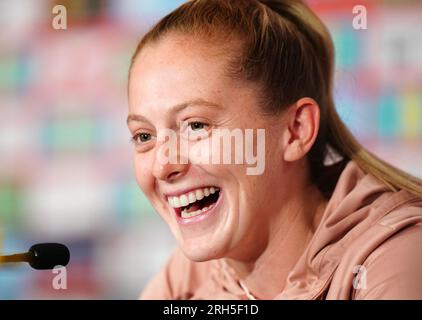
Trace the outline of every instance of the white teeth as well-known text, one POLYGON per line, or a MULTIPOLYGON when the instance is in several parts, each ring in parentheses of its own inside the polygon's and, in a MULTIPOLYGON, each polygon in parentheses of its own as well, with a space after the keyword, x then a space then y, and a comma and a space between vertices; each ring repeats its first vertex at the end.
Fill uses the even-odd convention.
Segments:
POLYGON ((186 195, 182 195, 179 197, 180 205, 183 206, 187 206, 189 203, 188 197, 186 195))
POLYGON ((169 203, 171 207, 174 207, 174 204, 173 197, 169 197, 168 200, 169 203))
POLYGON ((184 209, 181 213, 181 217, 184 218, 188 218, 196 216, 210 209, 214 204, 213 204, 208 207, 205 207, 201 209, 197 210, 193 212, 188 212, 185 210, 184 209))
POLYGON ((190 192, 188 196, 189 202, 190 203, 194 203, 196 200, 195 193, 191 192, 190 192))
POLYGON ((178 197, 173 197, 173 207, 176 208, 180 207, 180 205, 181 207, 180 202, 178 197))
POLYGON ((195 191, 195 194, 196 200, 202 200, 204 198, 204 194, 202 190, 200 189, 199 189, 195 191))
POLYGON ((201 189, 199 189, 195 191, 195 194, 196 200, 200 200, 204 199, 204 191, 203 193, 201 189))
POLYGON ((201 188, 179 196, 174 196, 168 197, 168 202, 171 207, 176 208, 183 207, 209 196, 210 194, 214 194, 215 192, 219 191, 219 188, 215 187, 211 187, 207 188, 201 188))
POLYGON ((186 212, 186 210, 184 210, 181 214, 182 218, 188 218, 193 217, 200 214, 201 213, 203 212, 200 210, 199 210, 192 212, 186 212))

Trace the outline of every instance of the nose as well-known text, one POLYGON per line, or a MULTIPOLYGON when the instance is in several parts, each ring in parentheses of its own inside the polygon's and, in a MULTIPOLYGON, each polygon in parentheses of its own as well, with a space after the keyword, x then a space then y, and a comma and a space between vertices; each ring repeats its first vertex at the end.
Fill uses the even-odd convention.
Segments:
POLYGON ((186 173, 186 169, 187 165, 181 164, 160 164, 156 161, 155 160, 153 170, 153 174, 157 179, 170 182, 175 180, 181 177, 186 173))
POLYGON ((155 151, 152 170, 152 173, 157 179, 169 182, 176 180, 180 178, 185 175, 188 169, 189 165, 187 160, 182 158, 178 153, 174 154, 174 157, 170 158, 171 157, 162 157, 163 152, 162 146, 158 146, 155 151))

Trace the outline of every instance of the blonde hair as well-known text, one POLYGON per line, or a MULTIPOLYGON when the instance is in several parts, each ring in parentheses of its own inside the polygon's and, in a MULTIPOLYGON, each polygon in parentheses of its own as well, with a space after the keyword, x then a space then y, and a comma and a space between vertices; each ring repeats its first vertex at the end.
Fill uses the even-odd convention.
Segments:
POLYGON ((375 156, 364 148, 350 132, 340 118, 335 108, 333 97, 334 59, 334 48, 329 32, 321 21, 302 0, 193 0, 185 3, 159 21, 141 40, 132 58, 132 65, 140 50, 147 44, 155 42, 170 33, 187 34, 210 41, 214 40, 222 47, 233 44, 230 40, 240 40, 241 46, 240 52, 232 50, 226 72, 232 77, 254 82, 260 85, 262 110, 265 114, 278 114, 302 97, 311 97, 319 104, 321 116, 320 129, 317 138, 308 155, 311 177, 314 182, 323 185, 324 160, 330 145, 345 161, 354 160, 363 171, 377 178, 393 191, 403 189, 422 197, 422 181, 396 168, 375 156))

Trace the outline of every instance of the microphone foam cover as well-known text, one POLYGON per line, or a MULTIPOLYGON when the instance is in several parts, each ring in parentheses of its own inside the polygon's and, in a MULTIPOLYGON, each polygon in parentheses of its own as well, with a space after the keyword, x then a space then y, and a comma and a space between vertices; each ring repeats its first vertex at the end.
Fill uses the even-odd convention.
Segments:
POLYGON ((31 259, 29 263, 32 268, 39 270, 53 269, 54 267, 59 265, 63 266, 67 265, 70 259, 70 253, 68 249, 65 245, 57 243, 42 243, 33 245, 29 250, 31 254, 31 259))

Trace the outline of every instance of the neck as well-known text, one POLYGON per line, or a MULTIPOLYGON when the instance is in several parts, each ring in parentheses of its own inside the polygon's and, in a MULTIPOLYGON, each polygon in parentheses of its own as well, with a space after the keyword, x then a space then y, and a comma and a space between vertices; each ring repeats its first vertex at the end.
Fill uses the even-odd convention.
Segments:
POLYGON ((255 258, 246 260, 226 258, 227 263, 234 269, 242 282, 254 296, 260 299, 272 299, 283 290, 288 274, 297 262, 309 243, 321 219, 327 203, 327 201, 316 187, 310 187, 296 197, 289 200, 280 211, 274 214, 267 220, 264 228, 260 227, 259 237, 262 238, 262 231, 267 229, 267 236, 264 244, 260 244, 253 242, 252 246, 259 247, 259 253, 254 255, 255 258))

